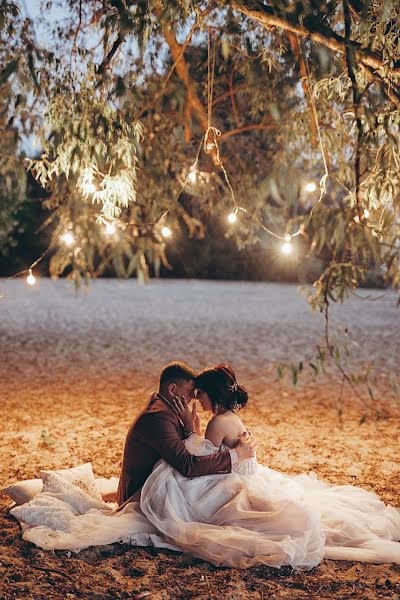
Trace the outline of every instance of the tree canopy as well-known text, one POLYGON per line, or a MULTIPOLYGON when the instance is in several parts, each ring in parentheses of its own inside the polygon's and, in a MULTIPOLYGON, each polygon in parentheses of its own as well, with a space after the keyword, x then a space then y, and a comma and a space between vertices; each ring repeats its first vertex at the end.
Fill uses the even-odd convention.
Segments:
POLYGON ((302 261, 318 256, 324 265, 309 301, 322 309, 364 281, 371 266, 379 268, 388 285, 400 286, 399 249, 400 1, 259 1, 216 0, 208 2, 145 0, 68 0, 43 2, 40 17, 26 14, 18 1, 0 0, 1 103, 0 184, 2 222, 0 244, 10 244, 16 207, 24 192, 24 165, 46 189, 45 207, 51 211, 48 222, 52 232, 50 274, 66 273, 78 283, 82 277, 95 277, 111 265, 117 274, 147 279, 150 263, 157 271, 162 263, 167 266, 166 240, 171 232, 183 231, 186 236, 204 236, 206 222, 220 220, 225 235, 233 237, 241 248, 260 239, 289 253, 293 248, 302 261), (36 139, 41 156, 24 156, 22 140, 36 139))

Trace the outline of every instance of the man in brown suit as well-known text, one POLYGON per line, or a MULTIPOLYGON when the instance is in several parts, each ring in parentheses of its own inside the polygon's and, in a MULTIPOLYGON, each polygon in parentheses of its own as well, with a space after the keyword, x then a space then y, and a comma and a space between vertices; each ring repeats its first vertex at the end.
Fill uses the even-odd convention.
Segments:
POLYGON ((159 460, 163 459, 185 476, 191 478, 205 475, 230 473, 233 462, 253 456, 253 445, 241 439, 236 448, 207 456, 194 456, 188 452, 183 441, 193 433, 198 424, 198 417, 189 409, 188 402, 193 398, 195 373, 192 369, 183 363, 174 362, 165 366, 160 375, 159 393, 153 394, 147 407, 132 424, 127 434, 116 502, 120 505, 130 499, 139 501, 141 488, 159 460))

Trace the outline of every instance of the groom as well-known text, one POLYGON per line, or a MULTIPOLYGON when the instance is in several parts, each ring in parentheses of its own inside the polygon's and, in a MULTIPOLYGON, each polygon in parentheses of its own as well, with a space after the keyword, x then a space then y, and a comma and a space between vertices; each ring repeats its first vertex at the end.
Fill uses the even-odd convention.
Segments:
POLYGON ((253 456, 253 445, 240 440, 236 448, 206 456, 194 456, 188 452, 183 441, 193 433, 198 423, 198 416, 194 424, 195 410, 191 411, 188 404, 194 395, 196 373, 189 366, 179 362, 173 362, 166 365, 161 372, 158 393, 153 394, 147 407, 132 424, 127 434, 117 496, 119 506, 129 499, 138 501, 140 497, 140 490, 157 462, 162 458, 183 475, 189 478, 214 474, 223 474, 231 472, 232 465, 237 461, 253 456))

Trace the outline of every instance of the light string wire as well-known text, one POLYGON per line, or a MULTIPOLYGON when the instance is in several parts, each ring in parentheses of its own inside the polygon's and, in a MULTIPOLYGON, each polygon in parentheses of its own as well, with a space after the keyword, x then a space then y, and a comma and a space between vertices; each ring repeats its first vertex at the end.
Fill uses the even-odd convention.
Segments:
POLYGON ((308 225, 312 217, 315 207, 321 202, 323 197, 326 193, 326 184, 330 174, 329 171, 322 138, 318 116, 312 88, 311 74, 308 61, 307 56, 302 49, 302 42, 297 35, 297 38, 301 56, 305 65, 308 87, 310 91, 309 95, 314 119, 317 130, 317 133, 325 172, 320 181, 320 194, 318 199, 312 208, 308 219, 305 225, 306 227, 308 225))
POLYGON ((270 229, 261 221, 257 215, 251 213, 245 208, 239 205, 236 199, 235 193, 231 183, 226 169, 222 160, 218 143, 218 139, 221 135, 221 131, 212 125, 212 116, 213 96, 215 69, 216 42, 211 44, 210 28, 208 34, 208 59, 207 64, 208 68, 207 79, 207 85, 208 127, 203 139, 204 150, 207 154, 211 148, 215 148, 217 163, 223 172, 224 178, 230 192, 234 208, 235 216, 239 210, 244 213, 252 220, 258 224, 266 233, 278 239, 286 242, 302 233, 303 229, 300 227, 288 240, 288 233, 284 236, 278 234, 270 229), (213 142, 209 142, 211 136, 213 142))
MULTIPOLYGON (((200 141, 194 162, 191 165, 177 194, 170 204, 155 221, 146 223, 141 226, 156 226, 166 218, 176 204, 187 187, 190 174, 196 172, 200 157, 201 149, 208 155, 212 149, 216 154, 216 162, 222 171, 231 196, 235 215, 240 211, 244 213, 267 233, 273 237, 286 242, 302 233, 311 220, 314 209, 326 193, 326 181, 329 176, 329 172, 315 103, 312 92, 310 94, 310 99, 321 151, 325 172, 320 181, 320 196, 311 211, 306 223, 301 225, 295 233, 281 235, 268 228, 255 213, 252 213, 238 204, 234 190, 222 160, 218 140, 222 135, 220 130, 212 125, 212 113, 216 55, 216 41, 211 42, 211 35, 210 28, 208 28, 207 59, 207 130, 200 141)), ((37 259, 27 268, 12 275, 9 279, 28 272, 31 273, 33 268, 41 261, 54 246, 59 238, 54 238, 41 256, 37 259)), ((309 87, 311 91, 311 77, 307 58, 303 53, 299 42, 300 49, 306 68, 306 73, 309 87)))

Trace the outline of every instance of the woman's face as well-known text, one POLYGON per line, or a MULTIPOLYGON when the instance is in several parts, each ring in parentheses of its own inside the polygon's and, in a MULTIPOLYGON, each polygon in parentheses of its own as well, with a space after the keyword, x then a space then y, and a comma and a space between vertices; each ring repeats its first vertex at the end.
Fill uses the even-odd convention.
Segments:
POLYGON ((212 403, 208 394, 204 390, 198 389, 197 390, 196 399, 199 401, 201 406, 204 411, 212 411, 213 409, 212 403))

